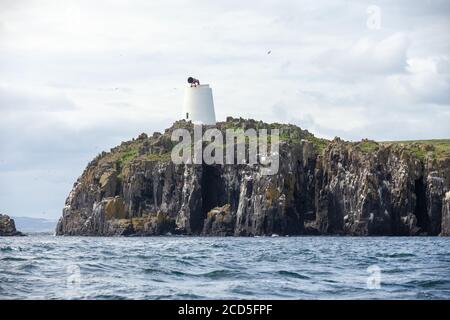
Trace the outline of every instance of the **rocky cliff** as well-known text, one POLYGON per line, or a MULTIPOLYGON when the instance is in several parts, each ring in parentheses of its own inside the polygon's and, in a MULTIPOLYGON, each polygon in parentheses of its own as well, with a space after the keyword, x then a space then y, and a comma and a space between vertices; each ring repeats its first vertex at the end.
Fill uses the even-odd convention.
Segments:
POLYGON ((2 214, 0 214, 0 236, 20 236, 24 235, 22 233, 17 231, 16 229, 14 220, 9 217, 9 216, 2 214))
POLYGON ((175 165, 170 158, 170 152, 174 145, 170 138, 173 130, 180 127, 192 130, 192 124, 180 120, 163 133, 154 133, 151 137, 144 134, 97 156, 87 167, 70 192, 56 230, 57 235, 145 235, 178 234, 227 236, 326 234, 367 235, 450 235, 450 142, 446 140, 416 142, 378 143, 373 141, 347 142, 337 138, 331 141, 317 138, 296 126, 233 118, 229 117, 226 122, 218 123, 216 127, 223 132, 229 128, 280 129, 280 142, 279 150, 280 162, 278 174, 262 176, 259 165, 209 165, 205 164, 175 165))

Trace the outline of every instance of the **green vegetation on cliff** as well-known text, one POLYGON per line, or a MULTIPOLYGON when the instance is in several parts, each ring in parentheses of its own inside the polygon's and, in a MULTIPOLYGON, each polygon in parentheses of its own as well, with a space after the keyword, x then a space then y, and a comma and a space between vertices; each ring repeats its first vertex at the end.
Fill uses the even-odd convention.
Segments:
MULTIPOLYGON (((248 119, 227 117, 226 122, 218 122, 215 127, 220 130, 225 134, 226 130, 267 129, 270 139, 270 130, 275 129, 279 129, 280 139, 281 142, 293 145, 299 145, 305 141, 312 142, 316 154, 323 154, 324 150, 332 143, 337 143, 349 146, 365 154, 369 154, 375 152, 381 148, 387 147, 394 148, 400 151, 405 152, 423 161, 428 157, 435 160, 450 158, 450 139, 430 140, 400 141, 388 141, 378 142, 368 139, 364 139, 358 142, 347 142, 340 139, 330 140, 316 137, 310 132, 292 124, 270 123, 248 119)), ((171 141, 171 135, 174 129, 185 128, 191 131, 193 130, 192 123, 182 120, 174 123, 172 127, 168 129, 163 133, 155 133, 151 136, 142 133, 137 139, 125 142, 114 148, 109 152, 104 152, 99 156, 98 161, 106 165, 113 165, 119 172, 119 178, 121 178, 125 169, 131 164, 136 161, 170 161, 172 148, 177 144, 171 141)), ((217 142, 212 143, 217 146, 217 142)))
POLYGON ((407 153, 417 158, 422 161, 424 161, 426 157, 436 160, 442 160, 440 159, 450 158, 450 139, 428 140, 393 141, 389 141, 377 142, 372 140, 364 139, 358 142, 349 142, 348 144, 355 147, 358 150, 365 154, 368 154, 376 151, 382 147, 390 147, 407 153))
POLYGON ((380 145, 376 141, 365 139, 364 139, 359 142, 355 143, 356 148, 364 153, 370 153, 378 149, 380 145))
POLYGON ((418 159, 424 160, 426 156, 430 156, 433 159, 440 160, 446 158, 450 158, 450 139, 434 139, 432 140, 421 140, 399 141, 395 141, 381 142, 382 144, 387 145, 392 145, 399 148, 403 148, 409 152, 415 155, 418 159))

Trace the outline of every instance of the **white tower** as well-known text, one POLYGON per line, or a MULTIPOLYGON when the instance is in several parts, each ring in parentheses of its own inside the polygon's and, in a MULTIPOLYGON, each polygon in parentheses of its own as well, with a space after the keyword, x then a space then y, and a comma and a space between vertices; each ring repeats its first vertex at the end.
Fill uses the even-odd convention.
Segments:
POLYGON ((183 109, 183 118, 196 124, 215 125, 216 123, 212 91, 208 84, 204 84, 185 88, 185 91, 183 109))

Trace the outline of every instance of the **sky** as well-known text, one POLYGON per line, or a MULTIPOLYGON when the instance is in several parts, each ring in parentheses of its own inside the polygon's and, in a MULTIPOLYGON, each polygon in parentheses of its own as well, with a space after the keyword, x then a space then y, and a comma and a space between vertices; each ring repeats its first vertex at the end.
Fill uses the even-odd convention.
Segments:
POLYGON ((181 109, 186 78, 191 75, 212 86, 217 120, 224 120, 228 115, 267 121, 293 123, 323 138, 394 140, 450 138, 450 1, 360 1, 338 0, 312 1, 173 0, 155 1, 55 1, 0 0, 0 212, 15 216, 25 216, 55 219, 59 217, 70 189, 89 161, 102 151, 146 132, 162 131, 182 116, 181 109))

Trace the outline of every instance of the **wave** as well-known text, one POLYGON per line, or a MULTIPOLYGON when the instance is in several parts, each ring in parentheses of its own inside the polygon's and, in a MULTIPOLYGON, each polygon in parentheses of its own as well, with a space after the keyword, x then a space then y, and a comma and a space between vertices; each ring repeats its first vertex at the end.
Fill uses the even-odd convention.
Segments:
POLYGON ((276 273, 285 277, 292 278, 305 279, 309 279, 311 278, 305 275, 300 274, 296 272, 290 271, 281 270, 276 273))
POLYGON ((30 272, 38 268, 33 262, 30 262, 23 264, 17 267, 17 269, 23 271, 30 272))
POLYGON ((176 270, 159 269, 153 268, 144 268, 143 271, 145 273, 151 274, 155 274, 172 275, 180 277, 183 276, 192 276, 191 274, 176 270))
POLYGON ((449 280, 439 279, 433 280, 429 279, 431 280, 415 280, 407 282, 406 285, 411 287, 426 288, 436 288, 445 287, 442 289, 449 290, 450 290, 450 282, 449 280))
POLYGON ((240 274, 239 273, 234 271, 223 269, 219 269, 221 270, 216 270, 208 272, 201 274, 201 276, 206 278, 213 279, 218 279, 231 278, 235 277, 240 274))
POLYGON ((0 258, 1 261, 27 261, 30 259, 18 257, 7 256, 7 257, 0 258))
POLYGON ((394 258, 401 258, 414 257, 417 255, 410 253, 379 253, 375 256, 377 257, 394 258))
POLYGON ((349 237, 333 238, 324 237, 278 238, 205 238, 183 237, 121 238, 90 238, 72 237, 56 238, 46 235, 38 235, 27 238, 6 239, 0 246, 0 297, 6 299, 220 299, 273 299, 309 299, 372 299, 450 299, 450 238, 436 237, 424 241, 420 238, 361 238, 356 241, 349 237), (68 276, 77 276, 67 270, 68 263, 80 266, 80 292, 70 295, 65 294, 68 276), (368 290, 366 280, 370 275, 366 268, 373 264, 379 266, 381 274, 381 290, 368 290))

